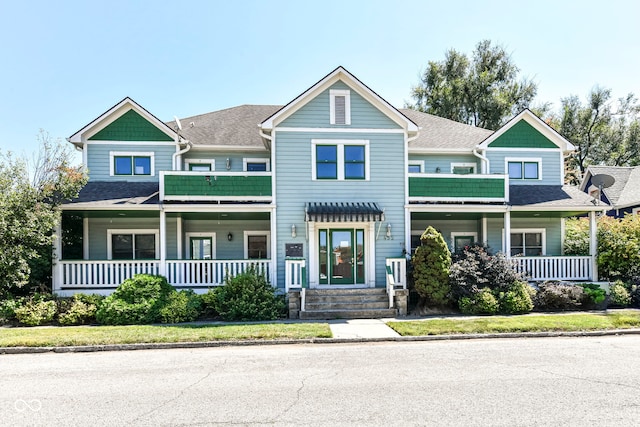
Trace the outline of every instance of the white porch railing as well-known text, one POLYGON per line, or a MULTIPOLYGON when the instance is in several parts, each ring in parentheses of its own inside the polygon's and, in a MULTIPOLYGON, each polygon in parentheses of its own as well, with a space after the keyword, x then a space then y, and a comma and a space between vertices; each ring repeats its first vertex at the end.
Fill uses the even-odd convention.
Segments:
MULTIPOLYGON (((77 261, 58 261, 55 266, 54 285, 54 291, 66 288, 115 288, 125 280, 130 278, 137 274, 161 274, 161 263, 157 260, 144 261, 126 260, 109 260, 89 261, 79 260, 77 261)), ((235 275, 245 271, 252 267, 259 273, 264 274, 272 284, 272 269, 270 260, 167 260, 165 266, 165 274, 169 283, 175 286, 214 286, 223 285, 226 275, 235 275)))
POLYGON ((516 270, 526 275, 529 280, 537 281, 548 280, 565 280, 569 281, 592 280, 593 276, 592 265, 592 258, 589 256, 535 256, 531 257, 513 257, 511 258, 515 263, 516 270))
POLYGON ((396 286, 401 286, 403 290, 407 288, 406 271, 406 258, 386 258, 386 288, 389 301, 389 308, 394 308, 394 299, 396 286))
POLYGON ((307 286, 306 273, 306 260, 303 258, 287 258, 285 261, 285 292, 289 292, 290 289, 301 289, 307 286))
POLYGON ((246 271, 252 267, 260 274, 264 274, 271 283, 271 260, 166 260, 166 275, 168 282, 175 286, 218 286, 223 285, 225 278, 230 275, 233 276, 246 271))
POLYGON ((116 287, 125 280, 132 277, 137 274, 158 274, 160 265, 159 261, 108 260, 96 261, 89 261, 79 260, 77 261, 58 261, 58 277, 54 277, 54 281, 60 283, 54 283, 54 290, 64 287, 116 287))

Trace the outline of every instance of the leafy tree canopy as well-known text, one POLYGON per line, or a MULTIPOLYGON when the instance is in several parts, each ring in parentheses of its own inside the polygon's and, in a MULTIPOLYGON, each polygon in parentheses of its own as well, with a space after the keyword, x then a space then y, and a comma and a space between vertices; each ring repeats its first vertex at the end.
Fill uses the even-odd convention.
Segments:
POLYGON ((487 39, 477 44, 471 59, 465 54, 452 49, 446 52, 444 61, 430 61, 421 78, 421 82, 412 89, 412 97, 416 103, 407 105, 409 108, 472 125, 489 129, 496 130, 510 118, 529 105, 537 93, 537 85, 532 81, 518 78, 519 70, 503 47, 494 45, 487 39))

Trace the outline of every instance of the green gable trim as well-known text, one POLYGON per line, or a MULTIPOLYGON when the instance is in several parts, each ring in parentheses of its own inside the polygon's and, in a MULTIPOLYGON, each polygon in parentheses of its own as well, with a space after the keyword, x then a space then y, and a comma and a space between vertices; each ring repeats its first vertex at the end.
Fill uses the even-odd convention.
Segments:
POLYGON ((516 148, 558 148, 558 146, 552 142, 538 131, 534 127, 524 120, 520 120, 509 129, 489 144, 489 147, 516 148))
POLYGON ((480 201, 484 198, 505 198, 505 182, 503 178, 466 178, 436 177, 409 177, 409 197, 426 197, 435 198, 439 197, 454 198, 476 198, 480 201))
POLYGON ((201 175, 168 175, 164 177, 164 194, 167 196, 205 196, 209 197, 224 196, 246 197, 255 196, 272 196, 271 176, 254 176, 248 175, 244 176, 213 175, 209 176, 201 175))
POLYGON ((106 127, 88 139, 91 140, 114 141, 175 141, 159 129, 153 124, 133 110, 129 110, 124 114, 106 127))

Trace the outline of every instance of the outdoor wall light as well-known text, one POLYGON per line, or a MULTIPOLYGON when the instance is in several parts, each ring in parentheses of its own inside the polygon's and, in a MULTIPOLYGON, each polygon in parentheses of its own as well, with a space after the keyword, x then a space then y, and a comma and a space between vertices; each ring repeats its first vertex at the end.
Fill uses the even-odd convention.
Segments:
POLYGON ((441 172, 441 168, 440 167, 436 167, 435 171, 436 173, 440 173, 441 172))
POLYGON ((226 158, 226 169, 229 170, 231 169, 231 162, 230 158, 226 158))
POLYGON ((391 229, 391 225, 389 222, 387 226, 386 237, 387 239, 391 239, 392 238, 391 229))
POLYGON ((296 227, 295 223, 294 225, 291 226, 291 237, 294 238, 297 236, 296 227))
POLYGON ((232 241, 233 237, 233 235, 230 231, 227 236, 228 241, 232 241))

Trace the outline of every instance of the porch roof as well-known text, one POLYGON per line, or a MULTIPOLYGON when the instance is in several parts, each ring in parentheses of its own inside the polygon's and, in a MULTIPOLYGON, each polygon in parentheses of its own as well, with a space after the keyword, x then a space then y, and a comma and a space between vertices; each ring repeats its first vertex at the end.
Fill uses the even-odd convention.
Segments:
POLYGON ((150 208, 159 206, 159 186, 158 182, 102 181, 89 181, 80 192, 78 198, 64 204, 63 208, 68 209, 76 209, 86 207, 122 208, 131 207, 141 207, 150 208))
POLYGON ((581 191, 578 187, 567 185, 509 185, 510 205, 518 210, 517 208, 534 208, 537 210, 562 210, 566 209, 580 211, 602 210, 605 206, 601 204, 598 205, 593 197, 581 191))
POLYGON ((311 202, 306 204, 305 210, 306 212, 306 221, 323 222, 361 222, 384 221, 384 212, 374 202, 311 202))

